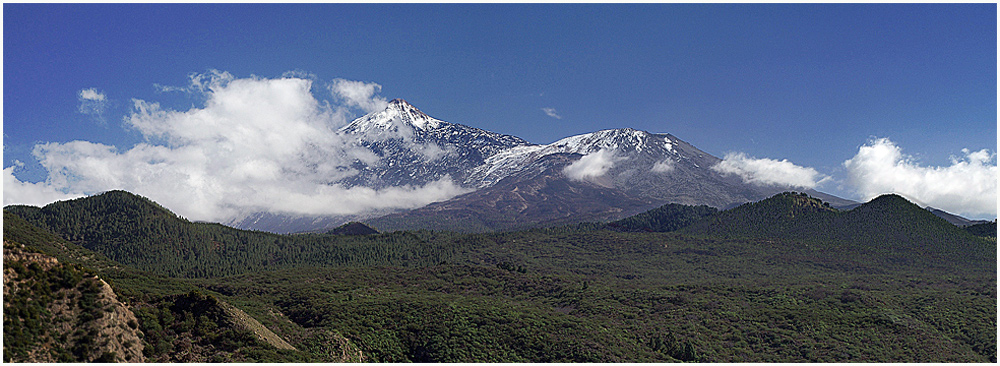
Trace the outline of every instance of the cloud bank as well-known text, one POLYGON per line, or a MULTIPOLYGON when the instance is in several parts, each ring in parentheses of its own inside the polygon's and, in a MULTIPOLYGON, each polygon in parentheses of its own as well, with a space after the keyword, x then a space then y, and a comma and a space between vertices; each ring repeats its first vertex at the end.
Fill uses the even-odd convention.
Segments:
POLYGON ((3 205, 18 204, 22 204, 36 206, 41 206, 55 201, 72 199, 83 197, 83 194, 68 194, 60 191, 45 182, 38 183, 22 182, 17 179, 13 174, 14 166, 3 169, 3 205))
MULTIPOLYGON (((350 166, 355 161, 374 162, 379 159, 370 151, 336 133, 336 128, 346 123, 345 106, 368 110, 384 104, 385 99, 376 95, 379 85, 338 79, 330 83, 329 92, 344 99, 344 106, 318 101, 310 91, 314 81, 293 77, 274 78, 236 78, 225 72, 191 75, 191 86, 172 90, 204 94, 204 105, 184 111, 168 110, 153 102, 133 99, 133 110, 124 123, 141 133, 145 141, 123 151, 114 146, 84 141, 37 144, 32 153, 50 175, 41 183, 22 183, 13 176, 13 167, 4 170, 4 204, 21 203, 41 205, 60 199, 116 189, 124 189, 150 198, 190 219, 225 222, 253 212, 264 211, 279 213, 320 215, 353 214, 382 209, 418 207, 467 192, 447 178, 420 186, 393 187, 379 190, 362 187, 346 188, 333 183, 356 173, 350 166)), ((98 97, 87 92, 86 97, 98 97)))
POLYGON ((795 165, 787 160, 776 160, 765 158, 760 159, 749 157, 743 153, 727 153, 722 161, 710 168, 723 174, 734 174, 742 178, 745 182, 761 186, 768 185, 810 189, 814 188, 821 182, 828 178, 812 168, 795 165))
POLYGON ((967 149, 962 150, 964 156, 960 158, 952 157, 952 164, 948 166, 922 166, 912 157, 902 153, 902 149, 886 138, 873 140, 861 147, 856 155, 843 163, 848 173, 848 183, 866 200, 870 199, 882 194, 897 193, 933 207, 954 213, 973 216, 995 216, 997 212, 997 175, 996 154, 985 149, 973 152, 967 149))

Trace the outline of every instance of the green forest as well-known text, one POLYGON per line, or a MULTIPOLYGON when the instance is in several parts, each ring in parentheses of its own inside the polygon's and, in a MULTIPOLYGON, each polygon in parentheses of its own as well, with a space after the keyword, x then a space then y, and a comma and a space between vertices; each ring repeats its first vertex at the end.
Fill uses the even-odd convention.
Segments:
MULTIPOLYGON (((161 362, 678 362, 996 362, 997 258, 995 227, 958 228, 898 196, 886 195, 847 211, 835 210, 816 198, 789 192, 727 210, 670 204, 620 221, 477 234, 431 231, 376 233, 357 223, 327 234, 278 235, 186 221, 154 202, 128 192, 112 191, 97 196, 54 203, 44 207, 9 206, 4 209, 4 240, 59 259, 81 273, 95 274, 107 282, 135 314, 145 360, 161 362), (265 341, 251 324, 258 324, 288 344, 265 341), (232 314, 245 314, 253 319, 248 324, 232 314)), ((26 302, 8 302, 5 297, 4 361, 12 361, 42 341, 32 327, 11 333, 34 317, 26 302)), ((68 270, 46 274, 6 259, 4 266, 54 285, 80 283, 68 270)), ((67 350, 64 361, 81 360, 67 350)))

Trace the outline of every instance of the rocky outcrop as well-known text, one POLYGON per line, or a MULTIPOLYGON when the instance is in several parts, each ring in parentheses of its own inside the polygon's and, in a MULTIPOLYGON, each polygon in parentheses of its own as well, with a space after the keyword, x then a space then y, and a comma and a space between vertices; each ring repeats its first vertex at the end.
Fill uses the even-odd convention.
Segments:
POLYGON ((56 258, 32 251, 19 244, 4 241, 4 361, 21 362, 144 362, 143 347, 137 320, 130 308, 120 301, 108 283, 76 266, 59 262, 56 258))
POLYGON ((282 338, 266 327, 258 321, 241 310, 223 301, 219 301, 218 303, 228 317, 230 322, 234 325, 235 328, 250 332, 259 340, 263 342, 271 345, 278 349, 291 350, 295 350, 295 348, 282 338))

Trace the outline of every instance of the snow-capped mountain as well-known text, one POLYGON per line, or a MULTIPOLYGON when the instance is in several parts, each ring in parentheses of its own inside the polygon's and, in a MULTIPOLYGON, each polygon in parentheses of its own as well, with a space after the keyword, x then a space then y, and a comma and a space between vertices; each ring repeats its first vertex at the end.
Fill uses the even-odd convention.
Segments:
POLYGON ((464 125, 442 121, 429 116, 401 99, 393 99, 386 109, 364 116, 341 128, 339 132, 356 140, 359 145, 370 150, 378 159, 368 162, 356 161, 353 167, 360 173, 337 183, 350 187, 359 185, 376 189, 407 184, 421 185, 447 177, 462 183, 470 170, 483 164, 487 158, 499 152, 518 146, 530 145, 526 140, 513 136, 500 134, 464 125))
POLYGON ((586 221, 608 221, 631 215, 669 203, 696 205, 704 204, 720 208, 768 197, 785 189, 778 187, 763 187, 746 184, 740 178, 723 175, 709 168, 721 160, 669 134, 655 134, 627 128, 601 131, 569 137, 546 145, 519 145, 494 154, 472 171, 465 183, 478 188, 476 191, 410 211, 395 213, 369 221, 381 230, 398 230, 418 228, 463 231, 509 230, 586 221))
POLYGON ((718 163, 720 159, 704 152, 670 134, 657 134, 626 128, 600 131, 565 138, 547 145, 524 145, 511 148, 489 157, 484 164, 474 169, 465 183, 478 188, 486 188, 506 177, 525 168, 542 157, 557 154, 575 154, 580 156, 580 161, 566 168, 567 178, 588 181, 608 187, 622 190, 633 196, 650 198, 658 201, 688 204, 704 204, 720 207, 766 197, 776 189, 749 186, 736 177, 724 176, 708 168, 718 163), (573 174, 574 166, 587 174, 573 174))
POLYGON ((565 138, 548 145, 526 145, 516 146, 500 152, 488 158, 485 163, 475 168, 464 183, 481 188, 490 186, 507 176, 522 169, 542 157, 554 154, 567 153, 586 155, 603 150, 616 152, 621 148, 634 148, 640 150, 646 145, 645 141, 647 133, 630 129, 606 130, 565 138))
POLYGON ((479 187, 485 187, 520 169, 543 156, 562 153, 578 154, 583 156, 601 153, 611 169, 622 164, 635 168, 638 163, 647 164, 652 171, 665 173, 673 170, 677 163, 685 162, 697 168, 716 164, 719 160, 668 134, 654 134, 627 128, 600 131, 568 137, 547 145, 527 145, 517 146, 498 153, 487 159, 485 163, 474 170, 466 182, 479 187))
MULTIPOLYGON (((696 205, 704 204, 722 208, 765 198, 789 188, 751 185, 734 176, 727 176, 709 168, 722 161, 669 134, 658 134, 626 128, 600 131, 568 137, 549 144, 532 144, 520 138, 435 119, 401 99, 395 99, 383 110, 358 118, 337 132, 371 154, 355 160, 350 169, 358 173, 333 183, 347 187, 360 186, 378 189, 404 185, 419 186, 447 178, 473 192, 408 212, 375 212, 349 217, 291 217, 279 214, 257 213, 230 224, 238 227, 280 232, 319 231, 335 227, 349 220, 362 220, 390 214, 385 219, 375 220, 388 226, 379 229, 437 228, 454 230, 454 225, 473 225, 472 231, 527 227, 531 225, 614 219, 669 203, 696 205), (475 216, 491 218, 484 222, 475 216), (434 225, 447 221, 448 225, 434 225)), ((806 192, 825 200, 839 200, 815 191, 806 192)))

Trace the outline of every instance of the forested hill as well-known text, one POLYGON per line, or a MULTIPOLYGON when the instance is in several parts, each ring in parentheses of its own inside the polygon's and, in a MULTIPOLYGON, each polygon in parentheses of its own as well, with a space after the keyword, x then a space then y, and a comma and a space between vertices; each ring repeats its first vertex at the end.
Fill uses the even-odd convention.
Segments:
POLYGON ((819 200, 800 193, 785 192, 761 201, 744 204, 728 210, 722 211, 711 217, 694 224, 681 231, 689 234, 718 236, 723 238, 800 237, 813 237, 813 232, 840 213, 819 200))
POLYGON ((706 205, 692 206, 669 203, 660 207, 619 220, 608 223, 606 227, 612 230, 632 232, 670 232, 686 227, 718 212, 715 208, 706 205))
POLYGON ((971 234, 978 236, 983 237, 997 238, 997 221, 995 220, 992 222, 983 223, 966 226, 962 228, 971 234))
POLYGON ((282 235, 236 229, 217 224, 193 223, 181 218, 150 200, 124 191, 113 191, 90 197, 53 203, 42 208, 27 206, 8 206, 4 211, 19 216, 32 224, 50 231, 73 243, 102 254, 117 262, 160 275, 175 277, 212 277, 240 274, 255 271, 310 265, 380 265, 413 266, 435 264, 446 259, 450 251, 438 247, 443 241, 429 242, 420 236, 421 232, 401 232, 375 236, 311 235, 282 235))
POLYGON ((29 221, 36 221, 40 220, 50 227, 59 227, 69 225, 78 227, 95 224, 96 219, 110 224, 128 221, 132 218, 157 219, 181 219, 169 210, 147 198, 124 191, 114 190, 93 196, 51 203, 43 208, 15 205, 4 208, 29 221), (75 220, 68 221, 60 218, 64 216, 77 216, 75 220), (80 217, 79 213, 87 213, 80 217))
MULTIPOLYGON (((459 259, 454 257, 469 240, 459 240, 461 235, 420 231, 370 235, 281 235, 235 229, 216 224, 193 223, 181 218, 149 199, 123 191, 112 191, 97 196, 53 203, 44 207, 9 206, 5 210, 83 247, 105 255, 114 261, 165 276, 180 277, 212 277, 307 265, 327 266, 364 265, 421 266, 459 259)), ((672 231, 682 227, 680 234, 723 239, 781 239, 785 241, 822 242, 826 245, 855 246, 868 253, 878 252, 905 261, 919 260, 934 263, 953 263, 969 256, 996 259, 995 242, 978 238, 898 196, 883 196, 849 211, 838 211, 818 200, 799 193, 783 193, 770 198, 712 214, 716 210, 706 207, 669 205, 600 227, 621 231, 672 231)))
POLYGON ((848 211, 838 211, 818 200, 799 193, 783 193, 759 202, 745 204, 725 211, 680 230, 683 234, 731 239, 744 238, 795 240, 799 241, 833 243, 856 246, 860 249, 875 252, 905 254, 911 259, 925 259, 958 261, 970 257, 996 257, 995 243, 978 238, 897 195, 883 195, 848 211))
POLYGON ((359 235, 372 235, 379 234, 379 231, 363 223, 359 222, 350 222, 342 225, 334 229, 327 232, 327 234, 342 235, 352 236, 359 235))

